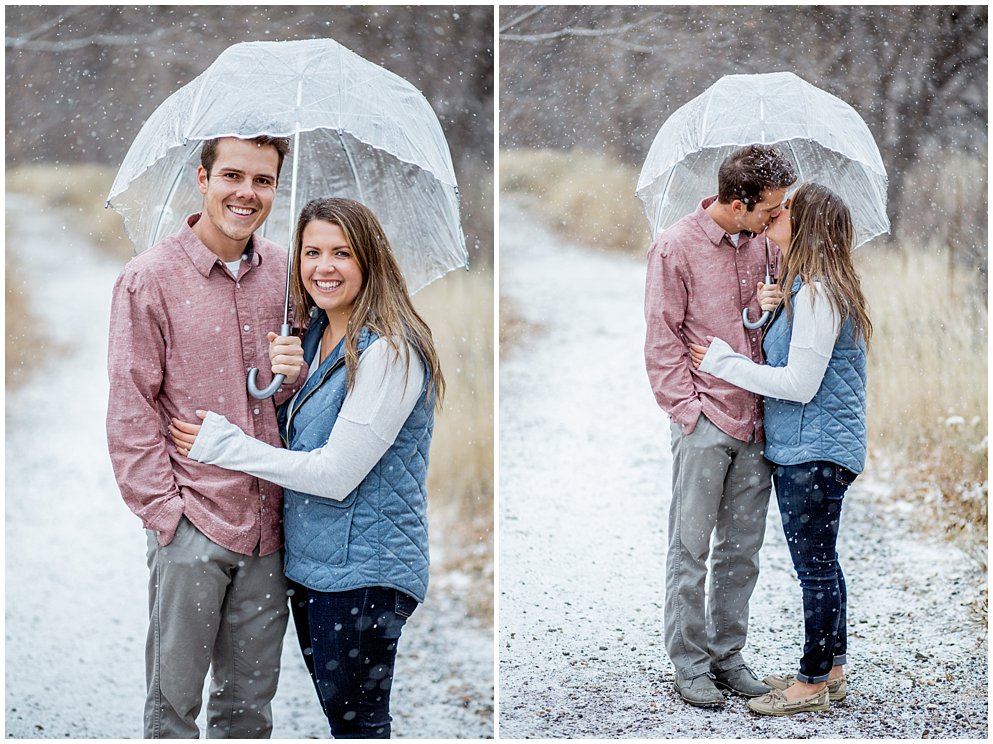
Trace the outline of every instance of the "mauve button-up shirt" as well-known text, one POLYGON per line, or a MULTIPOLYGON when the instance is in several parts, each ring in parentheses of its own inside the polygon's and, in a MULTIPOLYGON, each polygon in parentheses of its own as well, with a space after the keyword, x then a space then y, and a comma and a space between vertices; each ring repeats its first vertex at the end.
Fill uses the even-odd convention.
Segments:
MULTIPOLYGON (((107 419, 108 446, 118 485, 128 506, 165 546, 172 540, 182 514, 212 541, 239 554, 272 554, 281 548, 282 488, 242 473, 199 463, 180 454, 167 436, 170 417, 197 423, 196 409, 220 412, 247 434, 280 447, 274 400, 255 401, 246 394, 246 370, 259 368, 258 384, 264 388, 272 379, 266 332, 279 332, 283 317, 287 254, 279 245, 255 236, 236 279, 220 259, 201 242, 191 228, 200 216, 192 215, 177 234, 168 237, 127 263, 114 287, 111 313, 108 358, 110 389, 107 419)), ((277 404, 289 396, 295 387, 276 394, 277 404)))
MULTIPOLYGON (((741 441, 764 441, 761 397, 692 367, 687 343, 708 344, 707 335, 724 339, 734 350, 761 364, 761 330, 748 330, 742 323, 742 310, 750 307, 750 318, 758 319, 757 283, 764 280, 766 268, 765 237, 740 234, 737 247, 705 210, 717 197, 709 197, 696 210, 659 234, 649 250, 645 298, 646 335, 645 356, 647 373, 658 405, 688 434, 692 432, 701 413, 725 433, 741 441)), ((779 250, 769 241, 773 275, 778 272, 779 250)))

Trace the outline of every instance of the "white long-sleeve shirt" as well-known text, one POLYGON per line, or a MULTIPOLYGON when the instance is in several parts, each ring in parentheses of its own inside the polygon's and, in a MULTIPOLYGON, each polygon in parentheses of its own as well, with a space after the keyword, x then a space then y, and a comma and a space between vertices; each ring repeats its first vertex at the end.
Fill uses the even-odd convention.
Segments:
MULTIPOLYGON (((295 491, 341 501, 358 486, 393 443, 417 402, 425 379, 425 370, 419 355, 411 349, 409 372, 405 365, 402 353, 398 356, 381 337, 370 344, 360 356, 353 388, 346 396, 326 444, 309 452, 293 451, 271 446, 250 437, 219 414, 209 412, 189 454, 190 459, 246 473, 295 491)), ((311 375, 319 365, 311 366, 311 375)))
POLYGON ((716 376, 742 388, 761 395, 803 403, 810 402, 820 387, 833 351, 841 321, 820 283, 814 281, 815 292, 805 283, 797 292, 793 307, 792 332, 786 367, 773 367, 756 364, 750 359, 733 351, 727 343, 717 337, 713 340, 700 366, 700 370, 716 376))

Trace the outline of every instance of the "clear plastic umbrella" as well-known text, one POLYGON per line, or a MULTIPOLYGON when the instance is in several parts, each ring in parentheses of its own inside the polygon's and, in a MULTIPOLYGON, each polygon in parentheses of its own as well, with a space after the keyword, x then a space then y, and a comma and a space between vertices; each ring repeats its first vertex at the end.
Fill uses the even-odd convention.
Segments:
MULTIPOLYGON (((203 205, 194 179, 202 141, 224 136, 248 138, 262 134, 291 137, 291 152, 283 166, 277 198, 261 235, 290 246, 298 210, 313 197, 347 197, 360 201, 378 214, 412 293, 455 268, 468 266, 468 258, 459 217, 459 194, 447 143, 437 117, 424 97, 411 83, 326 38, 300 41, 240 43, 226 49, 209 68, 162 103, 143 126, 123 161, 106 202, 123 216, 126 231, 139 252, 180 228, 182 220, 203 205)), ((280 378, 262 392, 255 389, 253 369, 248 390, 256 397, 267 397, 279 387, 280 378)), ((288 334, 289 275, 282 333, 288 334)))
POLYGON ((701 200, 717 191, 717 172, 722 161, 737 148, 751 144, 777 144, 796 166, 799 182, 815 180, 838 194, 851 210, 856 230, 856 247, 890 230, 886 212, 888 179, 876 144, 864 121, 850 105, 789 72, 759 74, 726 75, 701 94, 675 111, 664 123, 655 138, 640 175, 636 194, 643 202, 653 237, 696 208, 701 200))

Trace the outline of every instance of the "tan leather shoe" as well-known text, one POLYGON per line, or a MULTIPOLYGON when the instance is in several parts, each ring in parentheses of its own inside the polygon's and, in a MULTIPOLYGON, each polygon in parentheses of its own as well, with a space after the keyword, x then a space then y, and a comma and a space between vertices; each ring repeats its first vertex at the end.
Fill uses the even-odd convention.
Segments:
MULTIPOLYGON (((827 689, 829 693, 829 698, 831 702, 838 702, 844 700, 847 696, 848 692, 847 681, 845 677, 827 681, 827 689)), ((796 681, 796 677, 793 673, 788 675, 771 675, 764 678, 763 682, 777 690, 784 690, 796 681)))
POLYGON ((776 690, 756 698, 749 699, 747 703, 750 710, 761 715, 782 716, 808 712, 824 712, 830 710, 829 693, 825 688, 812 695, 790 702, 783 691, 776 690))

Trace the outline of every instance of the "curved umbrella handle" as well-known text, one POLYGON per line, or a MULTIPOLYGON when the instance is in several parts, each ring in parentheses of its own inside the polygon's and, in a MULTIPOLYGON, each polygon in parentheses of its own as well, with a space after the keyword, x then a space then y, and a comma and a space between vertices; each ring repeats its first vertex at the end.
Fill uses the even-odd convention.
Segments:
POLYGON ((753 322, 749 318, 749 307, 742 310, 742 321, 744 326, 749 329, 752 330, 758 329, 764 325, 770 316, 770 311, 763 311, 759 319, 753 322))
MULTIPOLYGON (((286 376, 282 374, 275 375, 271 383, 265 389, 259 390, 256 384, 257 377, 259 370, 253 367, 249 370, 247 380, 247 388, 249 395, 257 400, 262 400, 270 398, 280 388, 286 376)), ((290 335, 290 325, 285 323, 281 326, 280 335, 285 336, 290 335)))
MULTIPOLYGON (((756 322, 749 319, 749 308, 742 309, 742 323, 747 329, 754 330, 760 328, 765 324, 771 314, 770 311, 763 311, 760 317, 756 322)), ((768 264, 768 256, 767 258, 767 265, 765 279, 765 284, 770 284, 772 281, 768 264)), ((768 249, 768 239, 766 239, 766 245, 768 249)))

